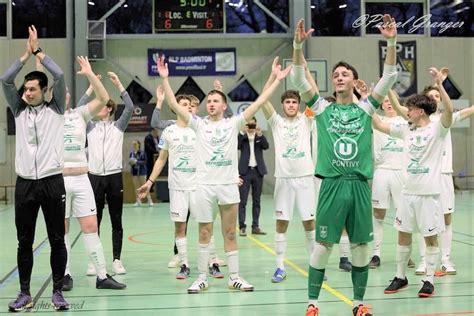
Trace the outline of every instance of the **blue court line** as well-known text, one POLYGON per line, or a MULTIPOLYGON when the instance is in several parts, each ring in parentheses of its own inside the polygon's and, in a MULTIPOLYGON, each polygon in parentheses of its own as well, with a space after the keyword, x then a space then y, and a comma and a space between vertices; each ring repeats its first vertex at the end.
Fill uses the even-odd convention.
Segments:
MULTIPOLYGON (((18 274, 18 266, 15 266, 5 277, 0 280, 0 288, 3 288, 15 278, 18 274)), ((36 256, 38 255, 45 246, 48 239, 47 236, 33 251, 33 255, 36 256)))

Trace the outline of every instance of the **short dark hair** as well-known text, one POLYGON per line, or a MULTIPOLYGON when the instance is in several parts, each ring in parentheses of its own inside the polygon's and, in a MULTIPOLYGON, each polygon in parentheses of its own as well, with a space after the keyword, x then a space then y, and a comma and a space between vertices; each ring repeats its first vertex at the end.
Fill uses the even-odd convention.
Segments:
POLYGON ((42 89, 48 86, 48 79, 45 73, 40 71, 32 71, 25 75, 24 79, 24 83, 28 82, 26 81, 38 80, 40 88, 42 89))
POLYGON ((209 96, 215 94, 217 94, 221 96, 225 104, 226 103, 227 105, 227 98, 225 94, 222 91, 218 90, 214 90, 216 89, 212 90, 206 95, 209 96))
POLYGON ((281 96, 281 103, 282 103, 287 99, 296 99, 298 102, 299 103, 301 102, 301 98, 299 92, 295 90, 286 90, 281 96))
POLYGON ((424 110, 425 112, 428 116, 436 112, 437 107, 436 103, 432 98, 427 96, 423 94, 417 94, 410 96, 405 102, 407 107, 416 107, 424 110))
POLYGON ((344 67, 349 70, 353 73, 354 79, 359 79, 357 70, 351 65, 346 62, 342 61, 340 61, 334 65, 331 73, 334 73, 335 69, 339 67, 344 67))
POLYGON ((111 99, 110 98, 106 104, 106 107, 111 108, 113 109, 111 110, 110 115, 113 115, 115 112, 117 108, 117 104, 111 99))

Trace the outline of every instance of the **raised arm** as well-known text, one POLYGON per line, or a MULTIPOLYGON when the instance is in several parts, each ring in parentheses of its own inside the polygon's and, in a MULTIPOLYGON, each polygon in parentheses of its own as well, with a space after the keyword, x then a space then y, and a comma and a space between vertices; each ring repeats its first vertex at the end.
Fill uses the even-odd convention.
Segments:
POLYGON ((474 105, 471 105, 470 107, 463 109, 459 111, 460 119, 461 121, 469 117, 474 114, 474 105))
POLYGON ((407 114, 409 109, 399 103, 399 99, 396 93, 393 89, 390 89, 388 93, 388 95, 390 102, 392 106, 399 116, 408 121, 408 116, 407 114))
MULTIPOLYGON (((279 58, 278 56, 274 58, 272 65, 272 70, 263 88, 263 91, 267 90, 275 81, 277 77, 277 74, 281 67, 280 67, 278 63, 279 58)), ((263 104, 262 108, 264 115, 267 120, 272 116, 275 111, 273 105, 268 101, 263 104)))
POLYGON ((292 65, 288 66, 287 68, 282 70, 280 65, 277 66, 278 69, 275 80, 266 90, 262 91, 262 93, 250 106, 246 108, 243 114, 245 120, 248 121, 252 118, 262 105, 267 102, 268 98, 272 95, 282 80, 288 75, 292 68, 292 65))
POLYGON ((191 114, 187 112, 184 108, 179 106, 177 102, 169 81, 169 75, 168 64, 164 62, 165 56, 161 55, 158 59, 157 64, 158 72, 162 80, 163 87, 165 94, 166 99, 168 104, 173 111, 174 111, 187 125, 191 117, 191 114))
POLYGON ((159 156, 155 162, 154 165, 153 169, 149 177, 145 183, 144 185, 137 189, 138 196, 141 198, 145 198, 145 197, 148 193, 158 177, 166 163, 168 156, 168 151, 164 149, 161 149, 159 156))
POLYGON ((312 99, 315 95, 319 94, 319 89, 317 85, 312 85, 307 79, 305 73, 305 60, 303 52, 303 44, 311 35, 314 29, 310 29, 307 31, 305 31, 304 23, 304 19, 300 19, 296 26, 293 44, 293 64, 294 66, 291 73, 290 78, 293 84, 297 89, 300 93, 302 101, 306 102, 312 99))
POLYGON ((121 131, 125 131, 132 116, 134 106, 132 101, 128 93, 123 86, 118 76, 113 72, 106 72, 109 78, 115 87, 119 90, 121 97, 124 102, 124 109, 119 119, 116 121, 115 126, 121 130, 121 131))
POLYGON ((435 67, 430 67, 430 75, 432 76, 433 84, 437 85, 439 90, 443 105, 444 109, 440 120, 442 124, 445 128, 449 128, 452 124, 453 110, 453 106, 452 102, 443 85, 442 84, 443 77, 443 73, 435 67))
POLYGON ((157 99, 155 108, 152 115, 151 123, 151 127, 162 130, 171 125, 175 124, 175 120, 161 120, 161 108, 165 98, 165 94, 163 88, 161 84, 157 86, 156 91, 156 95, 157 99))
POLYGON ((386 14, 383 17, 383 25, 379 27, 381 34, 386 38, 387 42, 387 50, 383 69, 382 78, 378 82, 372 91, 371 96, 380 104, 382 103, 384 98, 388 93, 388 92, 396 81, 398 76, 396 65, 396 38, 397 34, 396 23, 394 19, 390 15, 386 14))
POLYGON ((87 57, 82 56, 78 56, 77 61, 81 69, 76 73, 86 76, 89 81, 91 87, 95 94, 95 99, 94 99, 88 103, 88 107, 90 114, 92 117, 99 113, 101 109, 105 106, 109 99, 109 96, 103 85, 98 77, 94 73, 89 62, 87 57))
POLYGON ((390 124, 381 121, 381 120, 378 114, 374 113, 372 117, 372 120, 373 128, 385 134, 390 135, 390 124))

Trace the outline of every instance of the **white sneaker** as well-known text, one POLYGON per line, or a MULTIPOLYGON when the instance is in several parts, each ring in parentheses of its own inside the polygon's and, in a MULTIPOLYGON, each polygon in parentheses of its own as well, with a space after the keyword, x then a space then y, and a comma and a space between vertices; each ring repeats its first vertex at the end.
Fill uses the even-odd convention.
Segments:
POLYGON ((208 282, 207 280, 203 280, 199 278, 197 280, 193 282, 193 283, 188 289, 188 294, 196 294, 208 289, 208 282))
POLYGON ((155 206, 154 205, 153 201, 149 201, 148 204, 149 207, 155 206))
POLYGON ((168 268, 175 268, 179 266, 180 264, 180 260, 178 255, 174 255, 170 260, 168 264, 168 268))
POLYGON ((228 282, 228 286, 230 289, 234 289, 242 291, 253 291, 254 289, 253 285, 250 284, 245 280, 239 276, 239 277, 233 279, 230 277, 228 282))
POLYGON ((89 262, 88 265, 88 267, 86 271, 86 275, 89 276, 96 276, 97 273, 96 272, 95 265, 94 267, 93 263, 89 262))
POLYGON ((126 271, 122 264, 120 260, 116 259, 115 259, 112 264, 112 271, 116 274, 126 274, 126 271))
POLYGON ((448 275, 456 275, 457 273, 457 272, 454 266, 450 261, 447 261, 441 264, 441 269, 448 275))
POLYGON ((421 261, 415 271, 415 275, 422 275, 426 274, 426 263, 425 261, 421 261))
POLYGON ((136 202, 134 205, 134 207, 141 207, 141 202, 136 202))

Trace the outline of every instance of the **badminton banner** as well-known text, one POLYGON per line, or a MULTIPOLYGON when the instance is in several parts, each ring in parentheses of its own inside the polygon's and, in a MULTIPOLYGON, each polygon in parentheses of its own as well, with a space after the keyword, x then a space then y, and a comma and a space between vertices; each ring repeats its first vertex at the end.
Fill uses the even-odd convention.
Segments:
MULTIPOLYGON (((393 88, 397 92, 400 97, 405 97, 415 93, 417 93, 417 81, 416 48, 416 41, 409 41, 407 42, 398 42, 396 47, 397 53, 397 62, 398 78, 393 88)), ((385 60, 387 48, 386 45, 386 41, 379 41, 380 70, 380 76, 382 76, 384 60, 385 60)))
POLYGON ((236 75, 236 48, 214 48, 212 49, 148 49, 148 72, 149 76, 158 76, 157 66, 156 65, 159 55, 165 54, 165 61, 168 65, 170 76, 231 76, 236 75))

